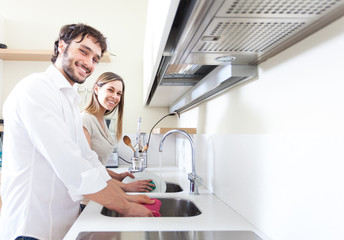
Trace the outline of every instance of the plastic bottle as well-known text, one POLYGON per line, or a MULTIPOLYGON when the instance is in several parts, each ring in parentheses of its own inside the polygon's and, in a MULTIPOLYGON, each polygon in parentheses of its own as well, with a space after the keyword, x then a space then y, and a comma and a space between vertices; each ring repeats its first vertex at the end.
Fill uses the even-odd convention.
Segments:
POLYGON ((0 133, 0 167, 2 167, 2 133, 0 133))

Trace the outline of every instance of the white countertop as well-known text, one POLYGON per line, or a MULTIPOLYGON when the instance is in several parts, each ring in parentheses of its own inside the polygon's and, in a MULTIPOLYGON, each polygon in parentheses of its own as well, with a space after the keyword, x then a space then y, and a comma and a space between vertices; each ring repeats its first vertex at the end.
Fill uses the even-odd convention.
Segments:
MULTIPOLYGON (((147 195, 153 198, 158 197, 173 197, 187 199, 193 201, 197 207, 201 210, 202 214, 192 217, 169 217, 147 218, 132 217, 128 218, 120 217, 108 217, 101 214, 102 206, 94 201, 89 203, 65 237, 64 240, 75 240, 80 232, 99 231, 187 231, 228 230, 246 230, 255 232, 258 236, 264 240, 269 239, 251 224, 208 190, 202 186, 199 189, 201 195, 189 195, 189 181, 186 173, 182 172, 176 167, 163 167, 160 172, 160 168, 148 168, 147 171, 153 172, 161 176, 165 181, 179 184, 184 190, 178 193, 148 193, 147 195)), ((128 168, 120 168, 113 170, 117 172, 124 172, 128 168)))

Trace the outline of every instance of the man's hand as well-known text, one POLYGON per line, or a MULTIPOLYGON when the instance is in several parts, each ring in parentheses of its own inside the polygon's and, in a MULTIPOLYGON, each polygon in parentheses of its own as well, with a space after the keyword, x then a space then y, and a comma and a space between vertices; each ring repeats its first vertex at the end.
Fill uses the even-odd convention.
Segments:
POLYGON ((87 198, 94 201, 99 203, 104 206, 108 208, 116 211, 123 216, 140 216, 149 217, 153 216, 150 210, 143 206, 137 203, 153 204, 154 200, 150 199, 147 195, 129 195, 124 193, 120 186, 119 182, 115 180, 109 180, 106 187, 98 192, 90 194, 84 195, 87 198))
MULTIPOLYGON (((153 215, 151 211, 145 207, 139 204, 133 203, 131 202, 128 209, 126 210, 124 214, 121 214, 121 216, 126 217, 153 217, 153 215)), ((154 200, 153 201, 154 203, 154 200)))

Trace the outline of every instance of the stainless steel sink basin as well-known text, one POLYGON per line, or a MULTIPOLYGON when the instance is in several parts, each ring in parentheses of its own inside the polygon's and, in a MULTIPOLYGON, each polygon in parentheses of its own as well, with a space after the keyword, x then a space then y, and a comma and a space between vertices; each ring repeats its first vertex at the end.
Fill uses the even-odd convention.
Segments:
POLYGON ((166 182, 166 193, 179 192, 183 191, 183 190, 180 186, 180 185, 174 183, 168 182, 166 182))
POLYGON ((195 204, 191 201, 186 199, 176 198, 157 198, 161 201, 161 205, 160 212, 162 217, 187 217, 196 216, 201 214, 201 212, 195 204))
MULTIPOLYGON (((196 216, 201 214, 201 212, 197 206, 191 201, 186 199, 176 198, 158 198, 161 202, 161 206, 160 211, 161 217, 189 217, 196 216)), ((119 213, 113 210, 103 207, 101 213, 103 215, 110 217, 121 217, 119 213)))

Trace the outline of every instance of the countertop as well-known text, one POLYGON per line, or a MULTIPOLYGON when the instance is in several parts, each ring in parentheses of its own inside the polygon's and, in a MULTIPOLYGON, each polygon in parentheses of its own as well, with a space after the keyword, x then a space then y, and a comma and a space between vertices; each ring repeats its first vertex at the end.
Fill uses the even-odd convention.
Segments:
MULTIPOLYGON (((148 168, 145 170, 160 175, 167 182, 177 183, 183 188, 183 192, 173 193, 148 193, 147 195, 153 198, 158 197, 171 197, 187 199, 193 201, 202 212, 200 215, 191 217, 173 217, 147 218, 140 218, 108 217, 101 214, 102 206, 96 202, 90 201, 78 218, 63 240, 75 240, 80 232, 105 231, 209 231, 219 230, 234 231, 245 230, 255 232, 258 236, 264 240, 268 238, 245 219, 204 187, 201 185, 199 189, 200 195, 189 195, 189 181, 186 173, 173 166, 169 167, 157 168, 148 168)), ((120 172, 127 171, 127 168, 117 168, 113 171, 120 172)))

